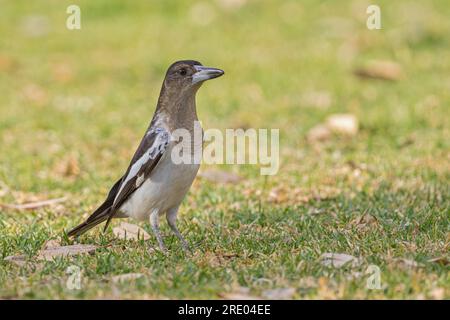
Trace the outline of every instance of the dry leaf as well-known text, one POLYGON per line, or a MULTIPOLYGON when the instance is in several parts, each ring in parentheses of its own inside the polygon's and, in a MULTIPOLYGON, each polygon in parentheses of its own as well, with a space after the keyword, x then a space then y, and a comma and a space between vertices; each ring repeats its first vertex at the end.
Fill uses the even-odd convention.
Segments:
POLYGON ((359 259, 358 259, 353 256, 347 254, 337 253, 323 253, 320 258, 322 265, 327 266, 331 266, 337 268, 339 268, 345 265, 350 265, 354 267, 358 266, 360 263, 359 259))
POLYGON ((333 280, 326 277, 320 277, 317 282, 317 293, 320 299, 336 299, 339 297, 339 293, 336 289, 336 285, 333 280))
POLYGON ((256 296, 249 295, 241 293, 227 293, 219 295, 224 299, 229 300, 261 300, 261 298, 256 296))
POLYGON ((124 222, 122 222, 118 227, 114 227, 113 230, 113 234, 120 239, 134 240, 138 240, 141 239, 146 240, 150 239, 150 235, 143 229, 136 225, 124 222))
POLYGON ((430 293, 431 298, 436 300, 440 300, 444 299, 445 293, 445 292, 444 288, 434 288, 430 293))
POLYGON ((367 78, 387 80, 393 81, 398 80, 403 76, 402 68, 397 63, 390 61, 383 61, 371 61, 366 65, 355 70, 354 74, 362 78, 367 78))
POLYGON ((30 84, 25 87, 22 92, 23 96, 29 101, 41 105, 45 104, 48 100, 48 96, 46 90, 41 87, 37 85, 34 84, 30 84))
POLYGON ((9 193, 10 190, 8 186, 4 182, 0 180, 0 197, 2 197, 9 193))
POLYGON ((443 256, 434 258, 428 260, 428 262, 433 263, 437 263, 442 265, 447 266, 450 264, 448 257, 443 256))
POLYGON ((361 231, 362 230, 370 228, 374 226, 378 223, 377 219, 373 216, 369 214, 365 214, 356 218, 351 221, 351 224, 356 226, 357 229, 361 231))
POLYGON ((242 178, 238 175, 234 173, 220 170, 214 170, 210 169, 212 170, 206 170, 198 174, 200 175, 198 176, 209 181, 219 183, 235 183, 240 182, 242 178))
POLYGON ((358 279, 364 276, 364 273, 362 272, 356 271, 352 271, 351 273, 346 276, 346 278, 348 281, 352 281, 353 280, 358 279))
POLYGON ((21 204, 31 202, 36 202, 44 200, 42 195, 20 191, 11 190, 13 191, 11 191, 13 197, 14 197, 16 203, 21 204))
POLYGON ((266 290, 262 292, 262 296, 266 299, 272 300, 276 300, 291 299, 294 294, 295 294, 296 290, 295 288, 280 288, 276 289, 266 290))
POLYGON ((306 276, 308 277, 301 278, 298 283, 299 283, 299 287, 304 288, 313 288, 317 287, 317 278, 316 278, 312 276, 306 276))
POLYGON ((307 135, 307 140, 310 142, 323 141, 329 139, 331 136, 331 131, 324 125, 320 124, 310 129, 307 135))
POLYGON ((421 267, 423 266, 414 260, 403 258, 395 258, 397 259, 393 259, 393 262, 398 265, 405 268, 414 268, 421 267))
POLYGON ((254 296, 250 295, 250 289, 245 287, 238 287, 233 291, 228 293, 220 294, 218 295, 224 299, 229 300, 261 300, 261 298, 259 297, 254 296))
POLYGON ((195 255, 195 257, 199 257, 201 265, 206 266, 213 268, 215 268, 219 267, 223 265, 223 261, 221 260, 219 256, 218 257, 215 253, 208 251, 204 252, 206 253, 199 253, 195 255))
POLYGON ((52 199, 22 204, 0 204, 0 207, 2 207, 19 210, 30 210, 35 209, 46 206, 52 205, 66 201, 67 200, 66 196, 61 198, 52 199))
POLYGON ((221 7, 228 10, 235 10, 240 8, 244 5, 246 4, 247 0, 216 0, 217 4, 221 7))
POLYGON ((327 118, 326 123, 327 128, 331 131, 335 133, 347 135, 351 136, 355 135, 358 131, 358 123, 357 119, 354 115, 348 114, 334 114, 327 118))
POLYGON ((70 81, 73 77, 73 70, 69 64, 65 63, 59 63, 52 66, 53 76, 57 81, 64 83, 70 81))
POLYGON ((4 258, 4 260, 15 264, 19 266, 23 266, 25 265, 27 261, 26 260, 26 256, 24 255, 19 255, 15 256, 8 256, 4 258))
POLYGON ((328 140, 333 134, 338 134, 350 136, 356 135, 358 131, 359 126, 357 118, 351 114, 334 114, 327 118, 324 124, 319 124, 308 131, 307 136, 307 140, 311 143, 328 140))
POLYGON ((57 174, 66 177, 75 177, 79 175, 80 171, 80 170, 77 157, 73 155, 71 155, 68 157, 63 159, 59 162, 56 164, 55 169, 54 169, 57 174))
POLYGON ((286 201, 287 199, 287 192, 281 187, 275 187, 277 188, 273 188, 269 193, 268 200, 273 203, 282 203, 286 201))
POLYGON ((241 203, 237 202, 235 202, 230 205, 230 210, 239 211, 241 208, 241 203))
POLYGON ((310 91, 302 95, 302 102, 305 106, 312 107, 320 109, 325 109, 331 106, 332 100, 330 93, 325 91, 310 91))
POLYGON ((112 279, 113 282, 118 283, 130 281, 136 280, 144 276, 144 274, 140 273, 127 273, 129 274, 124 274, 113 276, 112 279))
POLYGON ((17 62, 11 57, 1 54, 0 55, 0 72, 3 71, 10 71, 16 68, 17 66, 17 62))
POLYGON ((57 257, 63 257, 72 256, 80 254, 93 253, 98 247, 94 245, 85 245, 79 244, 77 245, 61 246, 57 247, 53 247, 39 251, 38 258, 40 260, 45 260, 50 261, 57 257))
POLYGON ((49 240, 45 242, 42 248, 45 250, 46 249, 54 248, 56 247, 60 247, 61 245, 59 241, 55 239, 51 239, 53 240, 49 240))

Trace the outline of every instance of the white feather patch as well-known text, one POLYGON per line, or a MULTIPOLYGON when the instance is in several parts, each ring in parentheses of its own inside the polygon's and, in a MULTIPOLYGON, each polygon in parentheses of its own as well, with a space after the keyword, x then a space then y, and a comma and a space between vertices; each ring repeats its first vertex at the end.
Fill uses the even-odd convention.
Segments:
POLYGON ((141 185, 144 181, 144 174, 142 174, 138 176, 136 180, 136 188, 140 187, 141 185))
MULTIPOLYGON (((157 155, 163 152, 167 146, 170 139, 169 133, 161 128, 157 128, 151 131, 153 132, 157 132, 157 135, 153 144, 132 166, 126 178, 122 184, 114 200, 115 203, 117 199, 125 185, 134 177, 137 175, 142 166, 143 166, 151 159, 155 159, 157 155)), ((136 188, 138 185, 138 180, 142 179, 139 185, 143 183, 144 177, 142 173, 142 178, 137 176, 136 183, 136 188)))

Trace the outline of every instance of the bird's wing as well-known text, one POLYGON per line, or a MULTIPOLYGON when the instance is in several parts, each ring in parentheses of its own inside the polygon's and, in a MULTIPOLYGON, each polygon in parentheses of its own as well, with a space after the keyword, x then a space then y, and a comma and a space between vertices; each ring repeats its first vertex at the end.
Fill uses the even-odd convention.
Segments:
POLYGON ((135 190, 139 188, 143 181, 147 178, 158 163, 167 148, 170 141, 170 135, 168 131, 162 128, 152 128, 146 133, 134 155, 130 164, 124 176, 116 182, 111 189, 105 202, 83 223, 68 232, 68 236, 77 236, 83 233, 106 220, 105 230, 109 223, 120 207, 135 190))
POLYGON ((162 128, 153 128, 146 133, 139 146, 124 176, 112 206, 112 212, 119 208, 135 190, 139 188, 140 186, 150 174, 157 164, 167 148, 170 141, 170 135, 168 131, 162 128))

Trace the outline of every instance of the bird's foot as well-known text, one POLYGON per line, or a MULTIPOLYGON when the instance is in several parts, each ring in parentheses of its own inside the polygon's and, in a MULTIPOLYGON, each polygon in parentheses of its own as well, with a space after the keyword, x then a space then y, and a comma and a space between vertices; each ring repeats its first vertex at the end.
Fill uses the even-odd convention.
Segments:
POLYGON ((182 239, 181 238, 182 247, 185 252, 185 253, 192 254, 193 252, 191 248, 191 247, 186 240, 182 239))
POLYGON ((168 253, 168 251, 166 247, 162 241, 162 238, 161 240, 159 239, 158 238, 159 249, 163 254, 167 255, 168 253))

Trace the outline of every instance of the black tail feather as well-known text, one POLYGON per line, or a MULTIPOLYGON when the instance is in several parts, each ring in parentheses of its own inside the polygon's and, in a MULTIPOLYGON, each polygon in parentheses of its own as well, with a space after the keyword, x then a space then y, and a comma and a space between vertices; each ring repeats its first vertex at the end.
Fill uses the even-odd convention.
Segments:
POLYGON ((92 228, 105 221, 109 218, 109 214, 110 208, 106 209, 101 215, 99 215, 92 219, 89 219, 71 230, 67 233, 69 237, 79 236, 86 232, 92 228))
POLYGON ((112 211, 112 207, 114 202, 115 197, 119 189, 122 179, 121 177, 114 185, 110 191, 107 198, 101 206, 96 209, 86 221, 69 231, 68 235, 69 237, 78 236, 84 233, 99 224, 107 220, 108 220, 106 225, 105 230, 114 214, 112 211))

